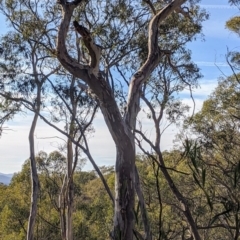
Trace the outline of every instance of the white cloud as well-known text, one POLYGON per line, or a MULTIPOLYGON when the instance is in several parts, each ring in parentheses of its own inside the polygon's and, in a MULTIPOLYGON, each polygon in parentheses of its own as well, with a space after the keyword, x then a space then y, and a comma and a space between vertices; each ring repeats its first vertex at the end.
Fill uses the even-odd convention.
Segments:
MULTIPOLYGON (((15 172, 20 171, 23 163, 29 156, 29 146, 28 139, 29 129, 31 124, 32 118, 32 113, 26 116, 18 115, 5 126, 10 130, 5 131, 0 139, 0 154, 1 158, 0 163, 0 172, 7 173, 11 173, 15 172)), ((115 161, 115 145, 104 122, 101 112, 99 112, 94 120, 95 126, 95 131, 89 138, 89 145, 92 155, 94 159, 98 165, 113 165, 115 161)), ((36 153, 40 151, 44 151, 48 153, 52 151, 58 150, 58 147, 64 143, 65 136, 46 124, 40 119, 39 119, 37 127, 35 133, 35 149, 36 153)), ((92 169, 91 163, 87 162, 85 169, 92 169)), ((59 127, 63 129, 63 125, 59 127)))
POLYGON ((194 113, 196 113, 201 110, 203 103, 206 100, 204 99, 194 99, 194 104, 192 100, 188 98, 184 98, 182 101, 182 102, 190 107, 189 114, 190 115, 192 115, 193 111, 193 107, 195 107, 194 111, 194 113), (195 102, 195 106, 194 105, 195 102))
MULTIPOLYGON (((199 85, 201 85, 196 88, 194 88, 192 89, 192 93, 195 103, 198 99, 202 101, 206 99, 213 91, 216 87, 218 83, 217 79, 203 79, 199 81, 199 85)), ((189 88, 185 88, 182 92, 179 93, 179 98, 181 99, 186 98, 190 101, 188 102, 192 102, 192 100, 190 96, 190 93, 189 88)))
POLYGON ((232 5, 225 5, 215 4, 217 5, 211 4, 213 5, 209 4, 201 4, 199 5, 203 8, 210 9, 238 9, 236 6, 232 5))
MULTIPOLYGON (((101 113, 102 112, 99 112, 94 120, 94 123, 95 131, 91 138, 90 136, 89 143, 89 145, 91 153, 94 159, 99 166, 104 165, 114 165, 115 161, 115 157, 116 151, 115 144, 104 121, 104 119, 101 113)), ((91 164, 88 162, 85 168, 86 169, 92 168, 91 164)))
MULTIPOLYGON (((21 115, 16 116, 14 120, 9 122, 6 126, 9 130, 4 131, 3 135, 0 139, 0 154, 1 158, 0 163, 0 172, 6 173, 10 173, 20 171, 22 165, 27 158, 29 158, 29 148, 28 139, 29 131, 32 119, 31 114, 25 117, 21 115)), ((37 127, 35 133, 35 149, 36 153, 42 150, 48 152, 56 150, 61 141, 58 139, 49 138, 54 136, 63 137, 63 136, 53 129, 46 125, 43 121, 39 119, 37 127)))
POLYGON ((215 62, 209 61, 211 62, 205 61, 195 61, 195 62, 198 66, 211 67, 229 67, 229 64, 226 62, 215 62))
MULTIPOLYGON (((173 148, 173 141, 176 135, 179 131, 177 127, 174 125, 170 125, 170 126, 166 128, 166 127, 168 124, 167 120, 163 117, 163 119, 160 126, 160 130, 162 131, 164 130, 163 135, 162 133, 161 139, 160 146, 162 150, 168 150, 172 148, 173 148)), ((156 134, 155 133, 155 127, 154 127, 152 119, 148 119, 145 114, 141 111, 139 114, 138 119, 141 119, 142 127, 142 131, 148 139, 154 143, 156 134)), ((146 143, 143 140, 142 142, 143 148, 149 151, 151 150, 150 146, 146 143)), ((137 152, 141 153, 141 149, 137 148, 137 152)))
MULTIPOLYGON (((7 125, 11 130, 5 132, 0 140, 0 154, 1 158, 0 165, 0 172, 9 173, 20 171, 23 163, 29 156, 29 148, 28 141, 29 127, 32 120, 32 116, 31 114, 27 116, 18 116, 11 122, 7 125)), ((115 161, 115 153, 116 155, 115 145, 105 123, 101 112, 99 111, 94 121, 95 132, 89 136, 89 145, 91 153, 94 159, 99 166, 106 165, 114 165, 115 161)), ((59 144, 65 143, 58 138, 49 138, 52 137, 57 136, 61 138, 66 138, 52 128, 47 125, 41 120, 39 120, 35 135, 35 146, 36 152, 43 150, 48 153, 58 149, 59 144)), ((173 148, 173 141, 179 130, 173 125, 164 131, 161 142, 161 149, 165 150, 173 148)), ((140 111, 138 118, 142 120, 143 129, 148 137, 153 141, 155 137, 155 130, 152 121, 146 117, 144 113, 140 111)), ((201 88, 194 90, 194 95, 206 96, 216 87, 216 81, 212 80, 207 80, 201 88)), ((202 99, 195 99, 196 107, 196 111, 200 111, 204 98, 202 99)), ((185 98, 183 102, 191 106, 193 105, 191 99, 185 98)), ((84 170, 92 169, 91 163, 88 160, 84 170)), ((165 119, 160 127, 164 128, 166 124, 165 119)), ((144 143, 144 147, 149 150, 149 146, 144 143)), ((138 148, 136 152, 141 152, 138 148)))
POLYGON ((194 99, 198 98, 202 98, 206 99, 213 91, 216 87, 218 83, 219 82, 215 79, 211 80, 211 79, 207 80, 204 80, 200 81, 200 86, 197 88, 193 89, 193 95, 194 99))

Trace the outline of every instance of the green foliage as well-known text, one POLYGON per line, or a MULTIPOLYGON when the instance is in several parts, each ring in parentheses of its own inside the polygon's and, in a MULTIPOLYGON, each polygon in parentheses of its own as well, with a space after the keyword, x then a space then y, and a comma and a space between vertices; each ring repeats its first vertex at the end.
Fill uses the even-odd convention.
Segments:
MULTIPOLYGON (((203 148, 193 142, 188 144, 186 141, 185 153, 177 150, 162 153, 164 160, 174 182, 186 198, 194 217, 197 221, 198 226, 207 228, 200 231, 201 236, 211 236, 211 239, 230 239, 231 233, 219 222, 221 218, 233 222, 238 211, 236 199, 239 194, 240 163, 238 162, 228 175, 224 175, 225 168, 221 167, 225 159, 216 159, 219 166, 213 165, 214 159, 206 161, 207 153, 203 148), (207 227, 219 225, 217 229, 207 227), (212 211, 209 207, 211 201, 212 211)), ((188 236, 188 225, 176 200, 158 166, 154 160, 138 155, 137 161, 141 182, 154 239, 172 239, 179 240, 188 236)), ((88 172, 77 171, 74 175, 75 194, 73 219, 74 227, 74 239, 103 240, 108 239, 112 224, 113 206, 100 180, 94 171, 88 172)), ((54 152, 48 155, 42 151, 37 157, 38 161, 38 167, 41 190, 39 195, 38 212, 35 234, 36 238, 43 238, 60 239, 60 229, 58 199, 65 169, 61 167, 64 156, 58 152, 54 152)), ((30 194, 30 180, 29 161, 25 161, 21 172, 15 174, 9 186, 0 185, 0 214, 1 220, 0 239, 25 239, 29 208, 30 194)), ((113 192, 114 186, 114 176, 112 167, 104 167, 104 176, 113 192)), ((138 201, 136 201, 135 214, 138 232, 142 232, 143 228, 138 201)), ((230 230, 234 233, 234 229, 230 230)))
MULTIPOLYGON (((112 225, 113 206, 100 180, 94 172, 84 172, 76 171, 74 175, 75 197, 75 201, 73 217, 74 229, 74 239, 104 240, 107 239, 112 225), (99 235, 100 230, 102 232, 100 237, 99 235)), ((48 155, 42 151, 36 156, 39 175, 40 185, 40 189, 38 207, 38 213, 36 221, 35 235, 35 239, 44 238, 57 239, 61 239, 60 230, 60 223, 59 216, 58 199, 64 175, 66 171, 64 167, 66 159, 60 152, 54 151, 48 155)), ((26 234, 29 211, 31 189, 30 182, 30 166, 29 160, 26 160, 20 173, 15 174, 9 186, 4 185, 0 185, 0 216, 1 220, 0 225, 0 239, 20 239, 26 239, 26 234)), ((105 177, 110 186, 114 187, 114 181, 112 168, 104 167, 105 171, 104 177, 105 177)))
POLYGON ((230 30, 234 32, 239 35, 240 35, 240 17, 238 16, 232 18, 226 22, 226 27, 230 30))
MULTIPOLYGON (((219 226, 217 236, 221 237, 224 233, 228 239, 237 238, 239 237, 238 227, 240 214, 240 205, 239 198, 240 194, 239 163, 239 157, 240 153, 238 147, 240 143, 239 124, 240 115, 239 108, 240 92, 238 77, 240 75, 236 74, 229 77, 220 79, 217 87, 211 95, 204 103, 201 111, 192 118, 187 121, 185 127, 197 138, 188 142, 195 144, 186 144, 185 147, 188 156, 190 169, 194 177, 194 182, 198 185, 205 195, 207 202, 211 209, 211 215, 206 215, 209 219, 209 226, 219 226), (194 153, 199 152, 199 154, 194 153)), ((209 230, 209 235, 212 236, 217 233, 213 230, 209 230)))

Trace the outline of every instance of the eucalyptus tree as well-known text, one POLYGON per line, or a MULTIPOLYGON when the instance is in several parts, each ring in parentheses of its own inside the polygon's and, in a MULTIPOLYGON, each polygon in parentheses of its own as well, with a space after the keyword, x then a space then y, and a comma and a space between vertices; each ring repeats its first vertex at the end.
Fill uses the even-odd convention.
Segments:
MULTIPOLYGON (((73 174, 76 167, 80 152, 79 147, 83 137, 86 143, 85 133, 89 130, 97 108, 96 104, 92 104, 85 93, 76 89, 75 82, 75 78, 64 73, 53 59, 49 50, 46 46, 51 46, 50 38, 51 34, 46 35, 45 29, 49 27, 56 18, 55 16, 46 17, 47 13, 43 16, 37 12, 34 5, 30 2, 12 2, 1 5, 1 10, 11 24, 12 30, 1 39, 2 55, 3 61, 1 67, 5 74, 1 82, 1 90, 0 94, 5 101, 11 103, 19 111, 30 111, 34 113, 33 121, 30 130, 29 136, 32 182, 32 194, 31 207, 28 225, 27 239, 34 239, 34 228, 37 212, 37 201, 39 193, 39 183, 36 164, 34 145, 34 134, 39 116, 47 123, 68 137, 67 144, 67 168, 66 177, 63 184, 59 199, 59 207, 61 210, 61 223, 62 239, 72 239, 72 222, 73 200, 73 174), (65 129, 63 130, 55 125, 61 121, 64 118, 65 129), (72 142, 74 139, 77 146, 73 148, 72 142), (77 114, 82 117, 76 119, 77 114), (55 78, 59 75, 59 79, 55 78)), ((14 113, 11 107, 9 108, 10 114, 14 113)), ((87 146, 83 150, 88 153, 87 146)), ((97 169, 100 175, 102 173, 97 169)))
MULTIPOLYGON (((219 78, 218 85, 207 100, 204 103, 200 112, 195 114, 193 118, 186 121, 185 128, 190 129, 191 133, 195 133, 195 145, 190 141, 186 141, 188 156, 190 160, 195 181, 203 191, 207 198, 208 204, 211 210, 211 216, 209 216, 209 224, 202 227, 208 235, 214 235, 217 239, 222 236, 234 239, 239 239, 239 177, 239 151, 238 147, 239 143, 239 88, 240 81, 239 74, 239 59, 240 55, 238 50, 230 51, 226 53, 226 60, 232 72, 232 76, 226 77, 226 76, 219 78), (218 229, 223 228, 216 233, 213 229, 218 229), (205 182, 209 182, 208 187, 205 187, 205 182)), ((226 27, 239 36, 240 22, 239 16, 234 16, 226 22, 226 27)), ((239 9, 240 4, 239 0, 229 0, 230 4, 235 6, 239 9)))
MULTIPOLYGON (((196 9, 196 2, 176 0, 169 3, 154 3, 150 1, 144 1, 141 7, 134 2, 130 3, 125 1, 107 2, 99 1, 96 5, 91 2, 79 1, 68 2, 59 0, 62 10, 62 18, 58 33, 56 54, 58 59, 66 70, 83 81, 96 97, 108 128, 116 145, 115 186, 115 203, 114 228, 111 235, 111 239, 133 239, 133 235, 140 236, 134 228, 134 215, 135 179, 137 175, 135 171, 135 145, 134 141, 135 135, 137 116, 140 109, 140 99, 144 94, 144 85, 148 84, 152 74, 163 58, 168 59, 168 63, 183 82, 196 70, 192 64, 184 64, 187 73, 183 74, 179 73, 178 67, 184 67, 171 61, 174 53, 180 46, 176 44, 175 48, 171 45, 172 41, 166 37, 171 36, 176 36, 174 30, 180 30, 173 27, 168 29, 168 16, 179 17, 183 22, 185 17, 191 19, 190 23, 201 18, 196 9), (84 62, 78 62, 71 53, 66 43, 70 24, 72 17, 76 17, 73 23, 76 30, 82 38, 83 43, 89 54, 89 65, 84 62), (121 93, 120 97, 127 96, 124 109, 122 114, 118 107, 115 95, 120 92, 116 90, 115 83, 118 78, 118 72, 128 87, 128 94, 121 93), (104 63, 104 71, 101 71, 101 65, 100 56, 102 51, 106 51, 102 56, 104 63), (114 75, 110 70, 114 63, 116 71, 114 75), (85 26, 79 24, 77 20, 83 22, 85 26), (119 34, 114 35, 111 29, 119 34), (89 28, 96 33, 91 34, 89 28), (96 43, 97 39, 101 45, 101 47, 96 43), (183 3, 188 4, 184 9, 183 3), (109 7, 104 10, 104 6, 109 7), (133 58, 138 60, 133 62, 133 58), (101 31, 98 30, 101 25, 101 31), (131 77, 130 81, 126 80, 131 77)), ((180 195, 179 200, 183 205, 183 211, 189 222, 194 239, 200 239, 195 223, 185 203, 184 198, 180 195)), ((145 226, 145 239, 151 239, 149 228, 145 226)), ((181 40, 186 42, 193 39, 193 35, 187 35, 181 40)), ((201 26, 197 24, 194 33, 199 32, 201 26)), ((182 26, 185 31, 194 25, 186 24, 186 29, 182 26)), ((185 60, 189 61, 189 55, 185 55, 185 60)), ((169 179, 169 186, 174 185, 169 179)), ((159 160, 159 164, 163 166, 163 162, 159 160)), ((185 82, 187 86, 192 82, 185 82)), ((159 140, 156 145, 159 149, 159 140)), ((146 93, 145 98, 149 97, 146 93)))
POLYGON ((240 215, 239 206, 239 193, 240 176, 239 147, 240 142, 239 127, 239 82, 237 78, 240 75, 234 75, 229 77, 219 79, 218 86, 204 103, 200 112, 194 115, 194 117, 186 122, 186 129, 190 129, 191 135, 194 133, 196 144, 191 144, 192 138, 188 135, 189 140, 186 143, 189 161, 196 184, 200 187, 206 196, 208 209, 212 212, 209 216, 205 215, 203 222, 208 218, 208 224, 201 224, 208 236, 214 236, 216 240, 222 237, 233 239, 239 239, 239 219, 240 215), (214 229, 219 229, 216 233, 214 229))
MULTIPOLYGON (((66 2, 62 0, 57 2, 48 1, 42 2, 26 0, 20 1, 2 1, 1 9, 12 25, 23 38, 18 44, 29 41, 38 44, 38 49, 43 49, 50 60, 44 70, 49 70, 53 64, 57 69, 56 74, 62 75, 72 74, 71 81, 66 80, 67 85, 72 87, 60 91, 55 81, 48 81, 55 94, 63 101, 69 113, 68 121, 70 133, 55 126, 45 115, 38 111, 31 104, 31 109, 45 121, 65 135, 86 154, 97 170, 97 167, 92 158, 87 143, 86 138, 82 137, 85 147, 72 137, 72 134, 83 136, 80 116, 74 113, 71 96, 65 93, 71 89, 86 95, 98 104, 116 147, 115 182, 114 215, 114 223, 113 230, 109 236, 113 239, 129 239, 137 238, 152 239, 151 232, 137 170, 135 164, 135 137, 141 133, 136 126, 140 105, 148 107, 156 112, 160 110, 160 117, 154 123, 157 129, 164 113, 168 111, 172 122, 176 117, 174 113, 181 115, 182 108, 171 96, 187 87, 191 89, 199 76, 198 69, 190 60, 190 53, 185 48, 186 42, 194 40, 195 34, 201 32, 201 21, 206 18, 206 14, 199 9, 197 0, 152 1, 147 0, 140 3, 127 1, 87 1, 79 0, 66 2), (142 214, 144 229, 144 238, 135 227, 134 211, 135 203, 135 191, 136 191, 142 214), (59 68, 56 59, 61 63, 65 70, 59 68), (79 130, 75 131, 77 125, 79 130), (157 107, 154 101, 158 103, 157 107)), ((183 211, 191 228, 191 233, 195 239, 200 239, 190 213, 184 210, 188 206, 184 203, 183 211)), ((160 136, 158 133, 154 151, 161 156, 160 145, 160 136)), ((65 116, 60 105, 55 105, 60 111, 65 116)), ((49 92, 49 88, 42 88, 44 93, 49 92)), ((156 160, 162 166, 161 157, 156 160)), ((180 196, 179 204, 185 200, 180 196)), ((3 96, 11 95, 11 91, 3 96)), ((66 239, 72 239, 69 234, 66 239)), ((173 183, 169 180, 170 188, 173 183)), ((111 198, 112 193, 108 191, 111 198)))
MULTIPOLYGON (((28 228, 28 239, 33 239, 33 233, 37 210, 37 202, 39 187, 39 183, 35 159, 35 152, 34 135, 40 111, 42 99, 42 90, 44 82, 46 82, 47 78, 53 74, 58 69, 54 68, 48 68, 44 74, 44 69, 48 64, 49 59, 44 49, 40 47, 37 36, 41 34, 41 27, 35 27, 32 33, 33 39, 31 42, 28 38, 29 33, 25 25, 17 26, 12 25, 20 31, 11 32, 2 38, 1 45, 3 49, 2 55, 4 62, 2 65, 6 75, 1 82, 1 96, 5 98, 6 100, 15 102, 19 105, 20 104, 19 108, 24 106, 28 109, 34 109, 34 114, 29 133, 30 160, 31 164, 32 193, 31 200, 31 205, 28 228)), ((29 16, 26 12, 26 23, 30 22, 29 16)))

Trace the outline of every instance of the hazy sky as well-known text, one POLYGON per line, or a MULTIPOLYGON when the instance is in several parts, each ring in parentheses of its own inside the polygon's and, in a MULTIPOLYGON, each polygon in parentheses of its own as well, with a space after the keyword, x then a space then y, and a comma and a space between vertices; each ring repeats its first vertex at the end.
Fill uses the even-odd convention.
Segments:
MULTIPOLYGON (((200 82, 201 88, 193 90, 198 111, 200 110, 202 103, 217 85, 217 78, 223 74, 227 75, 231 73, 229 68, 226 63, 225 56, 227 49, 232 50, 239 48, 239 38, 232 33, 225 29, 225 23, 229 18, 239 14, 239 9, 229 6, 227 0, 203 0, 202 4, 210 14, 210 19, 203 24, 203 32, 205 36, 205 42, 200 39, 188 45, 192 51, 193 60, 198 64, 204 76, 200 82)), ((32 114, 21 114, 6 125, 10 130, 4 132, 0 140, 0 173, 12 173, 21 170, 21 166, 25 160, 29 157, 29 153, 28 138, 29 128, 32 118, 32 114)), ((114 161, 115 147, 110 135, 100 114, 99 113, 94 121, 95 132, 90 139, 90 147, 93 156, 99 165, 113 165, 114 161)), ((60 138, 47 138, 55 136, 62 137, 60 134, 53 130, 40 120, 35 133, 36 152, 41 150, 49 152, 56 150, 61 142, 60 138)), ((163 140, 162 149, 169 149, 173 146, 172 141, 177 132, 177 128, 171 127, 165 133, 163 140)), ((5 28, 3 19, 0 15, 1 26, 0 33, 4 33, 5 28)), ((152 134, 149 120, 143 118, 143 123, 150 127, 148 134, 152 134)), ((184 102, 191 103, 187 93, 184 102)), ((88 162, 85 169, 92 168, 88 162)))

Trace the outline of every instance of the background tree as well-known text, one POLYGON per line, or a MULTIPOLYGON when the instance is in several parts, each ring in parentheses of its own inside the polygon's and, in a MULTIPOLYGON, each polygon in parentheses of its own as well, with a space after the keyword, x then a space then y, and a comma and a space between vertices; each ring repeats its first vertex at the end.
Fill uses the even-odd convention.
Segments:
MULTIPOLYGON (((1 66, 6 75, 1 84, 2 88, 1 95, 7 102, 15 104, 15 109, 24 111, 26 109, 34 112, 34 118, 29 137, 32 163, 33 194, 28 233, 28 240, 33 238, 33 231, 37 210, 38 185, 37 170, 35 165, 34 138, 34 132, 39 114, 46 123, 53 127, 64 118, 65 130, 57 129, 68 137, 68 148, 67 173, 62 189, 61 197, 59 203, 62 210, 62 238, 65 239, 68 234, 68 239, 72 239, 72 222, 73 200, 73 185, 72 181, 73 175, 79 156, 79 145, 73 149, 72 142, 74 138, 77 145, 85 138, 84 134, 88 131, 97 109, 96 104, 89 100, 85 92, 77 90, 75 85, 76 79, 64 73, 58 66, 57 62, 53 59, 49 50, 52 43, 49 38, 53 29, 47 33, 45 31, 58 17, 46 11, 44 16, 37 11, 38 4, 35 5, 36 9, 34 9, 31 1, 15 2, 2 1, 1 10, 13 27, 13 30, 1 39, 2 55, 5 61, 1 66), (53 74, 58 75, 59 79, 53 79, 53 74), (77 119, 76 115, 82 116, 77 119)), ((8 110, 12 114, 13 110, 8 106, 8 110)), ((87 146, 83 150, 88 153, 87 146)))
MULTIPOLYGON (((96 239, 106 239, 112 224, 112 203, 101 181, 96 172, 81 172, 81 162, 76 169, 74 176, 75 202, 73 216, 73 238, 96 239), (101 236, 98 235, 101 229, 101 236)), ((55 151, 48 155, 44 152, 40 152, 35 158, 37 162, 38 174, 41 187, 39 192, 38 209, 34 231, 34 239, 45 238, 51 237, 53 239, 62 239, 60 226, 61 210, 58 203, 58 199, 61 192, 62 186, 66 172, 66 157, 59 152, 55 151)), ((21 171, 13 176, 10 186, 1 185, 1 189, 0 206, 1 226, 0 235, 1 239, 11 239, 14 237, 18 239, 26 239, 27 233, 27 228, 31 189, 30 176, 30 161, 26 160, 21 171)), ((112 190, 114 185, 113 172, 113 168, 105 168, 104 175, 112 190)))
MULTIPOLYGON (((205 195, 207 201, 206 203, 211 211, 210 215, 207 214, 204 216, 210 218, 206 227, 203 222, 201 228, 205 229, 207 236, 213 236, 217 239, 224 237, 230 239, 238 239, 239 237, 239 176, 239 147, 238 149, 239 141, 239 83, 237 79, 238 75, 234 75, 229 77, 220 79, 217 87, 208 99, 204 103, 201 111, 188 121, 186 123, 191 132, 196 138, 196 143, 187 140, 185 144, 186 150, 194 180, 205 195), (223 231, 215 230, 223 227, 223 231)), ((205 220, 199 218, 200 222, 205 220)))

